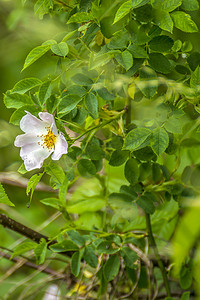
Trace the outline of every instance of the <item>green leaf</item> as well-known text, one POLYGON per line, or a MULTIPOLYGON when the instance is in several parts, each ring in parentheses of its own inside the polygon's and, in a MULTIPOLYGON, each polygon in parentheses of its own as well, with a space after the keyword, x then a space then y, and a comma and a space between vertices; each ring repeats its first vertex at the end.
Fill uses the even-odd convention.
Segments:
POLYGON ((99 254, 113 254, 119 251, 121 249, 117 247, 113 244, 113 242, 111 241, 103 241, 97 246, 97 250, 99 254))
POLYGON ((128 48, 128 49, 132 54, 134 58, 148 58, 148 55, 145 49, 144 50, 144 46, 140 46, 135 44, 131 44, 128 48))
POLYGON ((167 131, 171 133, 175 133, 179 134, 182 133, 182 128, 180 120, 177 118, 175 118, 177 117, 173 115, 165 122, 164 126, 167 131))
POLYGON ((126 266, 132 269, 133 268, 135 268, 134 262, 135 264, 135 262, 138 258, 137 254, 132 250, 128 247, 126 246, 121 249, 120 253, 124 260, 126 266))
POLYGON ((21 244, 16 246, 14 249, 14 251, 11 257, 11 259, 28 251, 33 250, 36 246, 37 248, 37 244, 31 241, 26 241, 22 243, 21 244))
POLYGON ((151 1, 149 0, 132 0, 132 8, 137 8, 143 6, 151 1))
POLYGON ((182 4, 181 7, 183 10, 190 11, 198 10, 199 9, 199 5, 198 0, 182 0, 182 4))
POLYGON ((85 247, 84 258, 85 260, 91 267, 96 268, 98 263, 98 259, 94 252, 93 247, 90 245, 89 245, 85 247))
POLYGON ((121 54, 122 58, 122 62, 124 67, 126 70, 126 71, 130 69, 132 67, 133 63, 133 58, 131 53, 127 50, 123 51, 121 54))
POLYGON ((165 30, 171 33, 172 33, 173 29, 173 22, 171 17, 169 13, 169 12, 162 10, 157 10, 156 13, 156 24, 163 30, 165 30))
POLYGON ((159 156, 160 155, 165 151, 168 146, 169 142, 169 137, 166 131, 162 128, 160 128, 158 127, 157 129, 153 131, 152 148, 155 153, 159 156))
POLYGON ((137 83, 137 85, 141 91, 144 95, 144 96, 148 98, 152 98, 155 94, 158 88, 158 81, 156 72, 151 68, 147 66, 145 66, 141 68, 139 72, 139 76, 140 80, 137 83))
POLYGON ((60 186, 63 182, 65 178, 65 174, 62 168, 57 164, 53 162, 52 162, 47 166, 46 166, 45 170, 47 174, 51 176, 51 177, 55 183, 55 187, 57 188, 60 187, 60 186))
POLYGON ((190 291, 186 292, 184 292, 181 296, 180 300, 190 300, 190 291))
POLYGON ((55 198, 46 198, 39 201, 45 205, 50 206, 58 210, 63 206, 63 202, 59 199, 55 198))
POLYGON ((170 12, 174 10, 181 5, 182 1, 183 0, 151 0, 152 6, 155 8, 159 8, 165 11, 170 12))
POLYGON ((62 98, 61 98, 58 108, 58 113, 61 117, 65 115, 74 109, 77 105, 82 99, 80 96, 76 95, 67 95, 62 98))
POLYGON ((50 47, 53 43, 54 44, 58 43, 56 41, 51 39, 52 40, 46 40, 46 41, 42 43, 42 47, 44 45, 45 46, 49 45, 50 47))
POLYGON ((21 95, 16 93, 10 93, 10 91, 7 91, 4 95, 4 103, 7 108, 15 108, 17 109, 22 107, 28 104, 33 104, 33 102, 31 98, 24 94, 25 95, 21 95))
POLYGON ((62 242, 51 245, 50 248, 53 252, 61 252, 74 251, 79 250, 79 248, 73 241, 69 240, 66 240, 62 241, 62 242))
POLYGON ((78 73, 72 77, 71 80, 75 83, 79 85, 81 85, 86 86, 91 85, 93 84, 93 80, 85 75, 81 73, 78 73))
POLYGON ((1 183, 0 184, 0 203, 9 205, 10 206, 15 206, 9 199, 1 183))
POLYGON ((152 199, 146 197, 146 196, 142 196, 137 200, 136 201, 137 205, 141 207, 145 212, 149 214, 153 214, 155 210, 155 209, 152 199))
POLYGON ((24 70, 36 61, 42 56, 50 49, 50 45, 43 45, 36 47, 30 51, 30 52, 26 58, 25 61, 22 71, 24 70))
POLYGON ((90 141, 87 145, 86 150, 85 148, 85 153, 88 157, 89 158, 92 160, 101 160, 105 155, 100 143, 99 139, 98 139, 94 137, 90 141))
POLYGON ((20 122, 23 116, 26 114, 25 111, 28 111, 34 115, 38 113, 39 111, 35 106, 31 105, 26 105, 22 107, 21 107, 14 112, 11 116, 9 122, 15 125, 20 125, 20 122))
POLYGON ((77 231, 73 230, 69 230, 68 229, 67 234, 71 240, 77 244, 77 245, 82 246, 85 244, 85 240, 84 239, 77 231))
POLYGON ((127 46, 128 40, 129 38, 127 32, 121 31, 120 31, 114 35, 110 41, 107 46, 109 49, 117 51, 115 50, 119 49, 121 50, 123 49, 127 46))
POLYGON ((96 168, 94 164, 93 165, 92 161, 86 159, 82 159, 78 161, 77 167, 79 172, 81 176, 86 177, 90 177, 91 175, 95 175, 96 173, 96 168))
POLYGON ((176 40, 174 43, 173 48, 172 46, 172 51, 178 52, 181 48, 182 46, 182 42, 180 40, 176 40))
POLYGON ((99 115, 98 112, 98 102, 96 96, 92 93, 90 91, 90 93, 86 95, 85 100, 85 105, 89 113, 93 119, 97 119, 99 115))
POLYGON ((47 100, 51 95, 51 81, 47 81, 45 82, 40 86, 39 93, 39 100, 41 105, 44 105, 47 100))
POLYGON ((172 12, 171 15, 172 18, 174 23, 174 26, 181 30, 181 31, 193 33, 191 32, 197 32, 198 30, 198 28, 194 21, 192 20, 190 15, 185 13, 181 11, 174 11, 176 12, 172 12))
POLYGON ((132 159, 129 159, 126 163, 124 171, 126 179, 132 184, 134 185, 135 184, 138 182, 139 174, 139 169, 138 164, 136 159, 130 158, 132 159))
POLYGON ((165 74, 170 73, 171 69, 171 66, 169 61, 163 54, 159 53, 150 53, 149 56, 149 63, 152 68, 156 71, 165 74))
POLYGON ((189 67, 190 67, 192 71, 196 71, 195 70, 200 64, 200 53, 195 51, 196 52, 191 53, 191 54, 187 59, 187 63, 188 61, 189 67))
POLYGON ((193 88, 199 88, 200 84, 200 68, 198 65, 197 67, 193 73, 190 80, 190 86, 193 88))
POLYGON ((78 276, 80 272, 80 267, 81 257, 80 250, 79 252, 75 252, 72 256, 71 263, 71 268, 72 274, 76 277, 78 276))
POLYGON ((35 247, 34 251, 36 258, 36 263, 38 264, 42 264, 46 261, 45 260, 47 249, 47 244, 46 240, 42 238, 40 242, 40 244, 39 244, 35 247))
POLYGON ((166 35, 159 35, 161 36, 157 36, 152 39, 149 43, 149 45, 150 49, 156 51, 161 52, 165 52, 172 48, 172 47, 174 43, 173 39, 166 35))
POLYGON ((180 280, 180 286, 184 289, 189 289, 192 284, 193 280, 192 273, 190 269, 184 266, 182 266, 180 273, 180 277, 179 282, 180 280))
POLYGON ((70 17, 70 18, 67 23, 73 23, 71 22, 79 23, 88 22, 94 19, 94 18, 91 13, 83 12, 78 12, 74 14, 70 17))
POLYGON ((120 265, 120 260, 119 256, 115 255, 111 256, 110 256, 108 260, 106 262, 103 268, 104 275, 106 280, 109 281, 113 280, 117 275, 119 271, 120 265))
POLYGON ((107 100, 114 100, 116 98, 115 95, 112 94, 104 87, 101 88, 96 90, 96 91, 102 99, 107 100))
POLYGON ((67 44, 68 43, 63 42, 59 42, 61 43, 51 45, 51 51, 55 54, 59 56, 65 57, 68 53, 69 52, 69 48, 67 44))
POLYGON ((17 83, 15 85, 11 92, 14 93, 23 94, 28 91, 34 88, 35 87, 39 86, 42 83, 40 79, 34 78, 27 78, 23 79, 17 83))
POLYGON ((119 166, 123 164, 128 159, 129 153, 128 151, 122 150, 117 150, 113 152, 110 159, 109 164, 112 166, 119 166))
POLYGON ((29 180, 26 190, 26 191, 27 197, 31 191, 30 198, 30 202, 31 202, 33 195, 35 189, 37 185, 41 179, 44 173, 39 173, 41 174, 36 174, 32 176, 29 180))
POLYGON ((128 150, 133 151, 141 148, 144 146, 145 148, 144 144, 150 136, 152 134, 151 130, 150 130, 146 128, 137 128, 132 130, 127 134, 124 144, 123 148, 124 150, 128 150))
POLYGON ((58 106, 60 99, 54 94, 50 96, 47 100, 45 104, 46 109, 49 113, 53 114, 55 110, 58 106))
POLYGON ((70 95, 76 95, 80 97, 81 98, 86 94, 86 90, 83 86, 77 85, 73 85, 71 86, 64 92, 62 96, 65 97, 63 96, 70 95))
POLYGON ((130 10, 132 6, 132 0, 128 0, 130 1, 125 2, 120 6, 115 15, 114 21, 113 24, 117 22, 130 12, 130 10))

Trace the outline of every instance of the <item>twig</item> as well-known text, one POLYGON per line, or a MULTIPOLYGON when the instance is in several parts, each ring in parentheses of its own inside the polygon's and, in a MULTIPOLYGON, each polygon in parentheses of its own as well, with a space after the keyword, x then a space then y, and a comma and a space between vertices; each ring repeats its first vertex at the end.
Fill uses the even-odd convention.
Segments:
POLYGON ((151 265, 151 263, 147 256, 138 248, 134 245, 132 244, 127 244, 130 249, 137 253, 137 254, 140 258, 147 266, 149 269, 151 265))
POLYGON ((5 258, 9 260, 17 263, 21 265, 24 265, 33 269, 38 270, 42 272, 57 278, 64 279, 66 278, 66 275, 55 271, 48 267, 45 267, 44 269, 43 265, 37 265, 31 262, 26 259, 22 258, 22 259, 15 257, 11 258, 11 255, 8 254, 1 251, 0 252, 0 256, 5 258))
POLYGON ((133 287, 129 293, 118 298, 121 299, 127 298, 131 296, 135 290, 138 284, 141 272, 141 262, 142 261, 138 260, 138 269, 136 281, 133 287))
POLYGON ((147 231, 150 243, 153 248, 156 259, 157 259, 158 265, 160 269, 163 279, 165 287, 167 294, 168 297, 171 297, 171 295, 169 283, 166 271, 159 254, 154 237, 153 236, 151 225, 150 216, 149 214, 145 213, 146 221, 147 231))

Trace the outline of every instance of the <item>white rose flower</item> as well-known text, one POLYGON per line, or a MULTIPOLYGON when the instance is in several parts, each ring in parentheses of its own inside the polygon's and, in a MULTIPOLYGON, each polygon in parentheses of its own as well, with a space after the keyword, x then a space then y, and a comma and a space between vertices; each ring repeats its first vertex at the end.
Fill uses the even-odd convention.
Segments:
POLYGON ((62 133, 58 133, 58 132, 53 115, 46 112, 40 112, 39 115, 40 119, 37 118, 30 113, 26 111, 26 115, 21 118, 20 125, 21 130, 25 132, 25 134, 19 135, 16 138, 14 144, 17 147, 21 147, 20 154, 21 157, 24 161, 25 167, 27 171, 42 167, 44 160, 52 154, 51 158, 54 160, 59 160, 63 154, 67 153, 68 144, 62 133))

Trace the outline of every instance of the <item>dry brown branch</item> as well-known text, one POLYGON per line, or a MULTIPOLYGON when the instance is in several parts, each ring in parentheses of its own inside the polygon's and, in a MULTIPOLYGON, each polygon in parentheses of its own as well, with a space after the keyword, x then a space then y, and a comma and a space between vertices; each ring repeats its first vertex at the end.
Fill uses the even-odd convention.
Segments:
MULTIPOLYGON (((58 242, 55 240, 51 240, 46 236, 14 220, 10 218, 4 214, 0 214, 0 224, 7 228, 20 234, 28 238, 37 243, 39 243, 42 238, 45 239, 48 244, 48 248, 52 245, 58 242)), ((68 252, 60 252, 60 254, 67 256, 72 256, 74 252, 70 251, 68 252)))

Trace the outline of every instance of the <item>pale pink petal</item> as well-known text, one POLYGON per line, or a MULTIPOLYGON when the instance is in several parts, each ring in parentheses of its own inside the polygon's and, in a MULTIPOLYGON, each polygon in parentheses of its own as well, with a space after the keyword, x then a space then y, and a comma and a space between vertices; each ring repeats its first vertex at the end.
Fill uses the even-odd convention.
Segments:
POLYGON ((15 140, 14 143, 15 146, 17 147, 21 147, 27 144, 35 143, 39 142, 40 138, 39 136, 38 138, 38 136, 31 133, 25 133, 27 134, 18 135, 15 140))
POLYGON ((34 116, 30 113, 26 111, 26 115, 22 117, 21 121, 20 122, 20 126, 21 130, 25 132, 25 133, 29 133, 42 134, 46 132, 46 129, 47 123, 44 122, 40 120, 34 116))
POLYGON ((51 128, 53 133, 56 135, 58 134, 57 128, 55 124, 55 121, 53 115, 47 112, 40 112, 39 115, 40 119, 46 123, 48 123, 48 126, 49 124, 51 128))
POLYGON ((58 160, 60 159, 62 155, 67 153, 68 145, 68 144, 63 135, 61 134, 63 133, 59 133, 59 134, 56 141, 55 145, 55 149, 51 157, 53 161, 54 160, 58 160))
POLYGON ((37 150, 41 150, 43 149, 42 146, 41 146, 37 143, 29 143, 31 144, 26 144, 21 147, 20 154, 20 155, 23 160, 25 156, 25 159, 29 154, 29 153, 37 150))
POLYGON ((30 171, 37 168, 41 168, 45 159, 51 154, 53 150, 49 151, 50 150, 46 149, 41 148, 41 150, 37 150, 30 152, 26 155, 23 156, 24 164, 27 171, 30 171))

